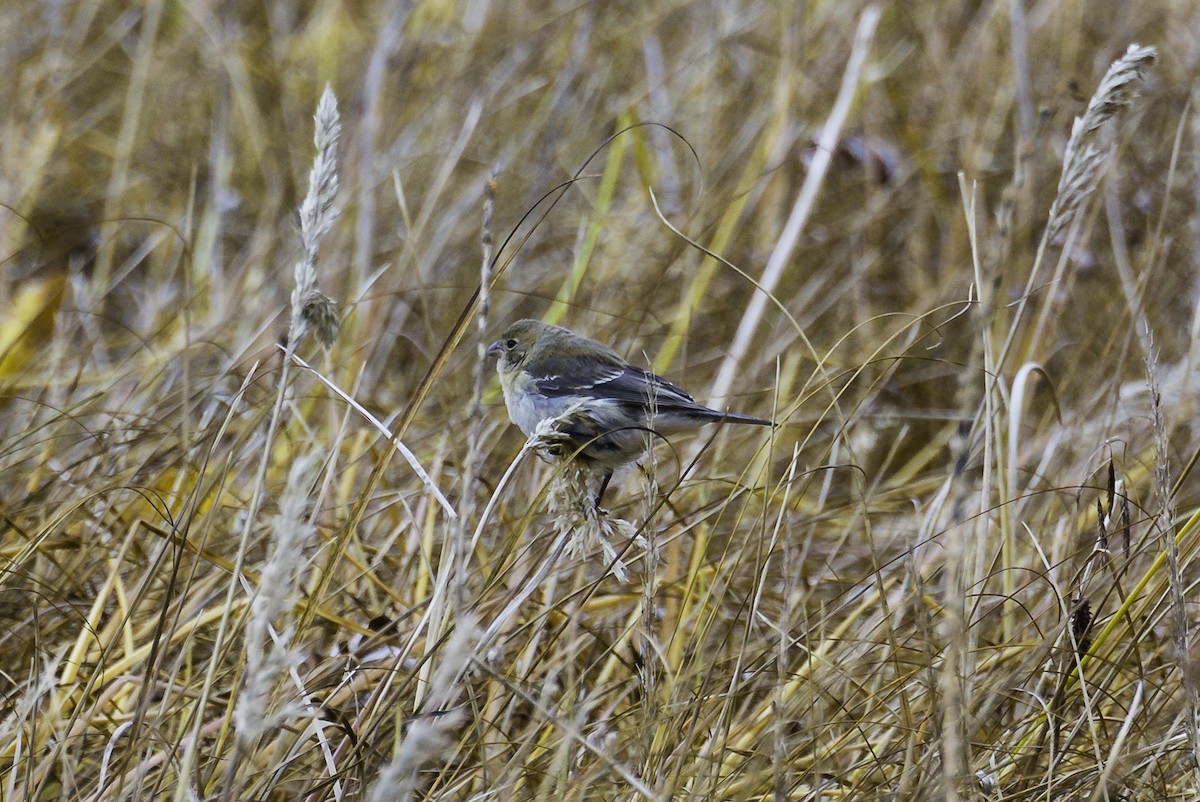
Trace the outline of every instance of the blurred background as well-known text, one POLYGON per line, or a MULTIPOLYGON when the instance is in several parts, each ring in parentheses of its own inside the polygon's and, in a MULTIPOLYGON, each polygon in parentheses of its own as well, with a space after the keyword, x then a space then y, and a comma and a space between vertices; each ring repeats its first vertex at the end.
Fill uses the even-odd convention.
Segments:
MULTIPOLYGON (((327 81, 339 99, 346 127, 339 159, 341 219, 324 245, 319 283, 347 314, 339 353, 364 367, 363 392, 379 407, 395 406, 438 348, 478 282, 483 185, 498 170, 494 232, 499 243, 547 192, 582 170, 582 177, 537 226, 527 223, 501 256, 513 260, 495 290, 494 321, 544 314, 554 298, 564 297, 563 321, 634 355, 645 351, 661 371, 702 385, 754 291, 748 280, 710 260, 669 231, 649 204, 652 189, 672 226, 757 277, 776 244, 840 85, 861 4, 785 3, 124 3, 16 2, 5 8, 3 141, 5 298, 30 279, 83 273, 88 279, 97 349, 157 338, 186 304, 192 339, 247 349, 252 335, 273 340, 271 313, 284 306, 299 245, 294 210, 305 190, 316 98, 327 81), (617 135, 635 122, 661 124, 617 135)), ((1130 260, 1155 271, 1141 286, 1147 308, 1189 320, 1196 253, 1191 122, 1185 114, 1196 68, 1196 15, 1190 2, 1144 3, 1135 15, 1120 3, 1037 2, 1015 15, 1005 3, 886 5, 853 110, 806 229, 777 290, 779 300, 836 367, 856 366, 898 327, 893 316, 951 317, 973 278, 957 172, 975 184, 981 241, 1003 247, 984 255, 999 277, 1001 303, 1020 295, 1052 200, 1070 127, 1110 63, 1132 42, 1156 45, 1160 57, 1119 137, 1112 192, 1130 260)), ((1039 301, 1061 293, 1080 313, 1056 318, 1056 335, 1038 358, 1076 363, 1104 356, 1095 325, 1121 325, 1123 298, 1112 287, 1110 232, 1102 222, 1090 227, 1070 256, 1069 286, 1039 287, 1039 301)), ((775 360, 794 351, 796 331, 777 311, 766 314, 741 391, 759 412, 769 404, 775 360)), ((935 407, 963 347, 940 335, 938 360, 910 362, 891 392, 935 407)), ((1172 356, 1189 345, 1188 325, 1163 325, 1154 334, 1172 356)), ((431 416, 463 390, 453 369, 435 391, 431 416)))

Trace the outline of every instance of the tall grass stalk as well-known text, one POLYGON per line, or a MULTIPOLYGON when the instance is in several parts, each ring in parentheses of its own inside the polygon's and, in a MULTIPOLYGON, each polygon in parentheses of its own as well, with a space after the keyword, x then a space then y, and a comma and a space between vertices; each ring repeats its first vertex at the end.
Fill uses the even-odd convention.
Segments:
MULTIPOLYGON (((302 258, 296 263, 291 298, 286 355, 281 364, 278 388, 241 533, 233 574, 228 585, 225 608, 232 611, 233 594, 241 579, 243 566, 263 496, 270 457, 289 388, 291 358, 305 335, 311 331, 327 347, 336 335, 336 318, 331 302, 316 287, 316 264, 319 242, 334 222, 334 204, 339 186, 336 158, 341 126, 336 100, 330 87, 326 86, 317 107, 314 132, 315 156, 309 177, 309 187, 299 211, 303 250, 302 258)), ((238 735, 238 745, 244 748, 261 734, 261 721, 265 714, 265 686, 272 668, 262 661, 266 630, 272 617, 281 611, 282 599, 270 600, 276 592, 287 588, 271 587, 257 592, 272 594, 259 606, 257 618, 252 612, 251 621, 256 622, 247 634, 246 649, 251 686, 244 685, 234 695, 234 720, 248 731, 238 735), (254 698, 241 703, 240 694, 249 691, 254 698), (239 701, 242 713, 237 715, 239 701)), ((296 544, 289 539, 277 541, 273 573, 291 575, 295 568, 296 544)), ((237 771, 240 761, 236 757, 229 761, 222 799, 236 799, 243 778, 237 771)), ((217 652, 222 647, 222 636, 228 619, 223 618, 217 637, 217 652)), ((296 520, 287 526, 301 526, 296 520)))
MULTIPOLYGON (((1057 187, 1033 264, 1011 321, 1008 335, 997 361, 1005 365, 1020 326, 1025 309, 1032 297, 1047 248, 1077 223, 1079 213, 1098 185, 1104 165, 1112 158, 1112 141, 1111 126, 1131 102, 1144 74, 1157 59, 1156 48, 1130 44, 1124 55, 1111 65, 1092 96, 1084 113, 1075 119, 1064 154, 1057 187)), ((1025 358, 1040 341, 1053 305, 1046 303, 1029 339, 1025 358)), ((1059 283, 1074 237, 1067 236, 1054 283, 1059 283)))

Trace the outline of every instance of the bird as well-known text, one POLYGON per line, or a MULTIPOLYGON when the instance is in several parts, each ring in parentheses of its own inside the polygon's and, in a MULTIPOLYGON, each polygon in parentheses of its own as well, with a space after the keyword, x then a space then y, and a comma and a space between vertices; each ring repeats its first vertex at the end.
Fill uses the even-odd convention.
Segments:
POLYGON ((497 370, 510 420, 528 437, 532 437, 543 422, 554 421, 554 434, 561 446, 550 450, 551 456, 573 457, 600 474, 601 480, 593 503, 598 508, 616 469, 639 458, 648 450, 649 435, 667 435, 696 430, 708 423, 729 423, 774 426, 770 420, 742 414, 718 411, 698 403, 684 389, 664 378, 627 362, 610 347, 557 325, 524 318, 511 324, 487 350, 487 355, 497 357, 497 370))

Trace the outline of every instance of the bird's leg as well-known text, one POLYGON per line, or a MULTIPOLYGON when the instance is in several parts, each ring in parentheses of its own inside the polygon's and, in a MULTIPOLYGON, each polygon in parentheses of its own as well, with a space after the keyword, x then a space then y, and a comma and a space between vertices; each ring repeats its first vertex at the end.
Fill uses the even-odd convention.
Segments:
POLYGON ((600 504, 603 496, 613 476, 613 469, 610 468, 606 469, 598 490, 594 499, 594 503, 597 510, 600 510, 600 504))

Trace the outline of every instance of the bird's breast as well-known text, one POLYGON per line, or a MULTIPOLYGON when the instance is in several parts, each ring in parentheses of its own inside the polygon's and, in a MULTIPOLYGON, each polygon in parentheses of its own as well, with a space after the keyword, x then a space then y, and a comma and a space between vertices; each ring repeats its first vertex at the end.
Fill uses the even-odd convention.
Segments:
POLYGON ((572 399, 546 396, 537 390, 534 380, 527 374, 522 373, 503 385, 505 401, 510 418, 526 436, 531 436, 543 420, 557 418, 571 406, 572 399))

